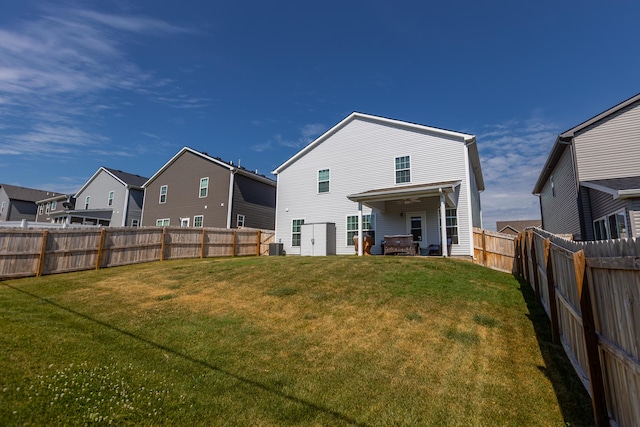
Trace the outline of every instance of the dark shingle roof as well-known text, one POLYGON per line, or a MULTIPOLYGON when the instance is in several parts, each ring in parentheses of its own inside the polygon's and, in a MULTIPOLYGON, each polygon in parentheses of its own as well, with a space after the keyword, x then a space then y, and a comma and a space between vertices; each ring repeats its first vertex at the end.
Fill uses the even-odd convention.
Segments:
POLYGON ((52 196, 53 192, 48 191, 16 186, 5 184, 0 184, 0 187, 4 188, 5 191, 10 199, 15 200, 34 202, 41 200, 48 197, 52 196))
POLYGON ((640 176, 636 176, 634 177, 612 178, 608 179, 592 180, 586 182, 604 187, 615 190, 627 190, 640 189, 640 176))
POLYGON ((141 187, 148 179, 148 178, 133 174, 128 173, 118 170, 104 167, 104 169, 108 171, 126 184, 132 186, 137 187, 141 187))

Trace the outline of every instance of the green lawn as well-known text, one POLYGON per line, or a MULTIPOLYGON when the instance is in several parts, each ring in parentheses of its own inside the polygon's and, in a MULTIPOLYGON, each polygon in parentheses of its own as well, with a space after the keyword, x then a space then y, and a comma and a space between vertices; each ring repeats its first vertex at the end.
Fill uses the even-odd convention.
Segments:
POLYGON ((110 424, 234 426, 329 425, 406 426, 424 425, 487 426, 503 425, 574 426, 593 424, 589 399, 559 347, 551 344, 545 312, 532 302, 532 291, 513 277, 465 262, 438 258, 341 256, 325 258, 287 257, 231 258, 158 262, 118 268, 0 282, 0 419, 3 425, 105 425, 110 424))

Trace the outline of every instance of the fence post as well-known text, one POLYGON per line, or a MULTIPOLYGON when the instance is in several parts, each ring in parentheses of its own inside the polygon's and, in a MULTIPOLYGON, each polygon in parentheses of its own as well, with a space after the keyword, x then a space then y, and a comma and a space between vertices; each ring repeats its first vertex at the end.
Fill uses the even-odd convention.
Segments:
POLYGON ((523 262, 523 276, 527 284, 531 285, 530 281, 529 272, 529 260, 528 239, 528 232, 523 230, 522 235, 522 240, 523 262))
POLYGON ((163 227, 162 231, 161 244, 160 261, 163 261, 164 259, 165 248, 166 232, 166 227, 163 227))
POLYGON ((236 255, 236 234, 237 232, 234 228, 233 232, 232 251, 232 257, 235 257, 236 255))
POLYGON ((260 256, 261 254, 261 230, 257 230, 257 256, 260 256))
POLYGON ((43 232, 42 236, 42 240, 39 258, 36 274, 37 277, 41 277, 43 269, 45 260, 45 256, 47 244, 48 235, 48 231, 45 229, 43 232))
POLYGON ((593 413, 597 426, 610 426, 608 415, 602 370, 600 361, 598 340, 593 313, 593 307, 591 302, 590 289, 587 277, 586 261, 583 249, 573 254, 574 267, 581 312, 584 338, 586 349, 590 382, 593 413))
POLYGON ((486 244, 486 236, 484 228, 482 231, 482 247, 483 265, 486 266, 487 266, 486 244))
POLYGON ((553 260, 552 262, 553 255, 551 249, 551 243, 548 237, 544 242, 545 259, 549 304, 552 338, 552 342, 555 344, 560 344, 560 334, 557 307, 554 276, 553 269, 553 260))
POLYGON ((535 245, 535 236, 533 230, 529 230, 530 249, 530 253, 533 265, 533 273, 535 296, 537 302, 540 303, 541 301, 541 297, 539 280, 538 267, 537 257, 535 245))
POLYGON ((103 227, 100 231, 100 236, 99 240, 98 249, 96 260, 96 265, 95 269, 97 270, 100 269, 102 254, 104 241, 105 239, 105 231, 106 231, 103 227))
POLYGON ((205 228, 203 227, 201 239, 201 250, 200 257, 201 259, 205 257, 205 245, 206 235, 205 228))

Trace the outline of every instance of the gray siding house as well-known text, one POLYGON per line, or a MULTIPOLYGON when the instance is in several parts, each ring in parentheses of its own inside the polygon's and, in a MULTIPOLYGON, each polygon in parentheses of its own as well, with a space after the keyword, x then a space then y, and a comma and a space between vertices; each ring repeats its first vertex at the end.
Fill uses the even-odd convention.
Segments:
MULTIPOLYGON (((307 241, 302 234, 302 224, 334 224, 335 238, 326 239, 336 246, 326 252, 338 254, 356 254, 355 238, 367 235, 373 239, 372 255, 384 253, 383 244, 386 236, 403 235, 412 237, 413 244, 419 247, 421 253, 429 253, 435 245, 446 255, 473 257, 473 227, 482 227, 480 192, 485 189, 475 136, 467 134, 376 116, 354 112, 312 142, 276 169, 277 181, 277 208, 276 241, 282 244, 287 254, 301 254, 301 246, 307 241)), ((364 247, 358 244, 358 253, 364 247)))
POLYGON ((575 240, 599 240, 632 237, 637 237, 640 232, 640 93, 623 102, 560 134, 557 138, 533 190, 539 197, 543 228, 551 233, 572 235, 575 240))
POLYGON ((72 224, 78 224, 112 226, 140 226, 144 192, 142 186, 148 178, 105 167, 100 167, 96 172, 82 187, 74 196, 75 202, 75 208, 70 204, 70 209, 50 214, 54 221, 72 224))
POLYGON ((36 202, 47 197, 51 196, 52 193, 47 191, 17 186, 5 184, 0 184, 0 221, 22 221, 23 219, 29 221, 36 221, 38 207, 36 202))
POLYGON ((230 228, 245 227, 274 230, 275 212, 276 184, 273 180, 190 148, 184 147, 144 184, 145 193, 142 226, 170 226, 230 228))
POLYGON ((47 198, 37 201, 37 207, 38 205, 36 222, 57 223, 66 223, 66 218, 65 213, 69 210, 74 209, 75 203, 75 199, 72 195, 56 193, 50 193, 47 198))

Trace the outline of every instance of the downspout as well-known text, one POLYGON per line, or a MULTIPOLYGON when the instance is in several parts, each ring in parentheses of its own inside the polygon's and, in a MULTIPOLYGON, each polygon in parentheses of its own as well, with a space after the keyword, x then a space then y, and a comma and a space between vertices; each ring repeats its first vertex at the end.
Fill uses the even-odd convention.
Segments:
POLYGON ((130 187, 128 186, 126 187, 125 198, 125 202, 123 210, 122 224, 120 225, 125 226, 126 226, 126 221, 128 214, 129 201, 130 193, 130 187))
POLYGON ((233 200, 234 186, 234 177, 237 170, 233 168, 230 172, 230 178, 228 194, 227 217, 227 229, 231 229, 232 213, 233 200))

